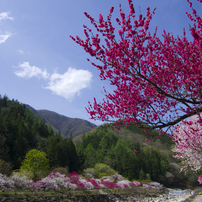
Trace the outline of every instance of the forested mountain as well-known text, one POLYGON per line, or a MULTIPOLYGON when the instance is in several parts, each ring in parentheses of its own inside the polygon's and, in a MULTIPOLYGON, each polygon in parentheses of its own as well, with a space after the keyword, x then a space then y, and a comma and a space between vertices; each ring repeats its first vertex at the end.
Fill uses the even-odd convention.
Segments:
POLYGON ((96 127, 96 125, 85 120, 76 118, 70 118, 59 114, 48 110, 36 110, 30 106, 28 105, 27 104, 28 108, 35 114, 40 116, 38 117, 45 119, 45 122, 50 125, 55 129, 61 133, 65 138, 69 138, 71 133, 73 138, 77 136, 78 135, 85 133, 91 130, 96 127))
POLYGON ((79 161, 75 146, 72 140, 71 135, 69 139, 63 138, 59 132, 55 134, 51 126, 46 124, 44 119, 41 119, 38 115, 34 115, 34 113, 23 104, 20 103, 16 100, 9 100, 7 96, 4 96, 2 99, 0 96, 0 141, 0 169, 4 162, 11 165, 13 169, 19 169, 24 158, 26 154, 29 150, 34 149, 45 152, 49 160, 49 164, 51 169, 58 167, 62 167, 67 168, 71 172, 79 170, 79 161))

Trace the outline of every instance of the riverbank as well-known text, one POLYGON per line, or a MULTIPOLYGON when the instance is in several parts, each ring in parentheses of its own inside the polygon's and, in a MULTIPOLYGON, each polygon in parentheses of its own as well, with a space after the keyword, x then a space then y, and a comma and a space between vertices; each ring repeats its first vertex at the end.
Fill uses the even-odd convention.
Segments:
MULTIPOLYGON (((166 201, 171 202, 180 202, 185 201, 193 194, 188 189, 185 195, 170 195, 168 190, 159 190, 148 188, 140 187, 135 188, 120 190, 113 189, 113 190, 108 189, 104 189, 87 191, 65 191, 61 192, 47 191, 27 191, 19 192, 21 191, 13 192, 8 191, 4 192, 0 192, 0 201, 21 201, 23 202, 28 201, 32 202, 41 201, 48 201, 69 202, 73 201, 86 202, 120 202, 125 201, 132 202, 130 201, 143 202, 162 202, 166 201)), ((186 201, 189 202, 191 201, 186 201)))
POLYGON ((201 192, 202 194, 202 188, 195 188, 197 189, 193 190, 193 193, 190 197, 183 201, 184 202, 201 202, 202 201, 202 197, 201 192))

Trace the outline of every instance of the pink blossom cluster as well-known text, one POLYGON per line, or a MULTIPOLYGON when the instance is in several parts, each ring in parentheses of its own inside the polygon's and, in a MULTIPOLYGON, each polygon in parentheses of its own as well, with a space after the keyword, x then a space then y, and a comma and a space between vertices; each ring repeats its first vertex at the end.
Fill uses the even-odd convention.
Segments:
POLYGON ((95 179, 86 179, 82 178, 76 173, 75 172, 71 174, 70 173, 68 177, 64 175, 63 175, 56 171, 54 171, 51 173, 46 177, 36 182, 29 180, 25 177, 19 176, 11 177, 9 178, 4 175, 0 174, 0 189, 4 190, 7 189, 13 190, 18 188, 19 189, 29 189, 34 190, 32 189, 41 190, 48 190, 46 189, 60 190, 61 188, 65 188, 69 190, 82 190, 103 189, 107 188, 112 189, 121 189, 142 186, 142 183, 136 181, 132 182, 127 180, 123 180, 123 177, 117 173, 116 175, 120 180, 116 183, 115 183, 111 181, 107 178, 95 179))
POLYGON ((176 153, 174 157, 179 159, 181 160, 183 165, 184 165, 181 170, 187 171, 187 168, 190 167, 193 171, 197 171, 201 169, 202 163, 202 125, 201 121, 202 117, 202 114, 198 114, 191 117, 187 120, 184 120, 179 124, 174 127, 173 126, 172 136, 171 134, 172 139, 175 144, 175 147, 171 150, 176 153))
POLYGON ((104 185, 105 188, 115 189, 115 188, 119 189, 117 188, 122 188, 116 183, 114 183, 109 180, 103 180, 101 181, 102 185, 104 185))
POLYGON ((152 188, 152 186, 148 184, 143 184, 142 186, 146 188, 152 188))
POLYGON ((123 180, 123 177, 117 173, 116 173, 113 175, 111 176, 116 180, 120 180, 118 181, 123 180))
POLYGON ((202 184, 202 175, 200 175, 198 179, 199 183, 202 184))
MULTIPOLYGON (((183 165, 181 169, 181 171, 185 171, 186 174, 188 167, 189 167, 194 171, 200 171, 202 167, 202 112, 200 115, 198 112, 198 114, 191 117, 187 120, 184 120, 179 124, 174 127, 173 126, 172 136, 171 134, 172 139, 175 144, 175 147, 171 150, 175 153, 174 157, 180 159, 183 165)), ((199 183, 202 184, 202 174, 198 179, 199 183)))
POLYGON ((137 187, 143 184, 139 183, 137 184, 136 182, 132 182, 128 180, 120 180, 122 181, 118 181, 117 184, 118 185, 123 189, 126 188, 137 187))
POLYGON ((76 43, 83 47, 83 49, 98 61, 98 63, 91 62, 100 72, 100 76, 101 80, 109 80, 111 85, 117 87, 112 93, 108 93, 104 87, 105 98, 103 102, 98 102, 94 97, 94 103, 89 105, 86 109, 92 119, 109 120, 110 117, 116 120, 116 126, 118 129, 120 124, 128 124, 140 123, 140 121, 147 123, 153 128, 157 128, 161 129, 178 123, 183 119, 202 111, 202 76, 201 72, 202 56, 202 20, 193 7, 191 2, 187 0, 192 10, 192 14, 187 13, 188 18, 194 23, 190 28, 190 32, 193 37, 193 41, 187 40, 185 29, 183 31, 183 35, 175 37, 164 30, 162 35, 163 41, 157 35, 157 26, 153 34, 150 33, 149 28, 151 20, 156 8, 151 12, 148 6, 146 16, 141 15, 136 16, 134 6, 131 0, 128 1, 130 11, 127 16, 120 7, 120 17, 115 19, 120 28, 116 32, 111 19, 114 8, 113 6, 105 21, 101 13, 98 21, 86 13, 84 13, 94 27, 97 34, 93 34, 91 29, 84 25, 85 41, 77 36, 75 38, 70 36, 76 43), (179 119, 179 111, 183 115, 179 119), (181 103, 181 107, 177 106, 181 103))

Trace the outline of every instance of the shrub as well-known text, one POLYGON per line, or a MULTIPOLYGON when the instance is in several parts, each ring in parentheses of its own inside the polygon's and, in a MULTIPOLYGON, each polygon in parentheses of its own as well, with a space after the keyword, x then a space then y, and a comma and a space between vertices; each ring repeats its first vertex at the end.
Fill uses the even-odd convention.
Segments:
POLYGON ((13 174, 10 178, 10 181, 11 179, 14 183, 14 186, 17 188, 22 189, 26 189, 30 188, 30 183, 32 183, 32 180, 30 180, 25 176, 20 176, 16 174, 14 176, 13 174))
POLYGON ((8 176, 12 173, 12 165, 8 162, 3 161, 5 160, 0 159, 0 173, 4 174, 8 176))
POLYGON ((2 175, 0 172, 0 190, 5 191, 7 189, 12 191, 15 187, 14 186, 14 182, 11 180, 5 175, 2 175))
POLYGON ((11 177, 15 175, 15 176, 22 177, 24 176, 30 180, 34 178, 32 177, 34 177, 33 172, 23 169, 18 169, 20 170, 16 170, 12 172, 11 177))
POLYGON ((99 173, 99 176, 97 177, 102 178, 104 176, 108 176, 107 173, 99 173))
POLYGON ((111 168, 109 168, 111 167, 107 165, 102 163, 98 163, 94 165, 96 166, 94 168, 95 172, 95 175, 98 177, 100 173, 105 173, 109 176, 110 176, 116 173, 116 171, 111 168))
POLYGON ((58 167, 53 170, 56 171, 60 173, 61 174, 63 174, 67 176, 69 172, 68 169, 68 167, 58 167))
POLYGON ((94 168, 86 168, 88 169, 84 169, 83 174, 85 177, 91 177, 92 178, 96 176, 94 168))

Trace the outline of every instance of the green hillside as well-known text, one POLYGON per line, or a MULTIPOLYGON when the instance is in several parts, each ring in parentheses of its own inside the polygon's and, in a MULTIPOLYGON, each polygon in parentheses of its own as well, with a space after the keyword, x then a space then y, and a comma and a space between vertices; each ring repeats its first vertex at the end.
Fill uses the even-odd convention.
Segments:
POLYGON ((148 131, 148 133, 143 133, 143 130, 135 126, 123 127, 119 130, 112 128, 109 123, 95 128, 86 134, 77 136, 73 140, 76 145, 79 158, 83 160, 83 168, 93 168, 98 163, 103 163, 108 165, 122 175, 130 180, 134 179, 137 180, 147 180, 158 181, 168 187, 179 187, 183 188, 197 185, 197 175, 190 171, 185 177, 185 173, 180 173, 180 163, 177 159, 173 158, 174 153, 171 150, 173 143, 170 137, 166 135, 163 135, 156 140, 156 136, 159 134, 157 130, 152 131, 148 131), (148 141, 146 140, 149 134, 156 141, 148 141))

